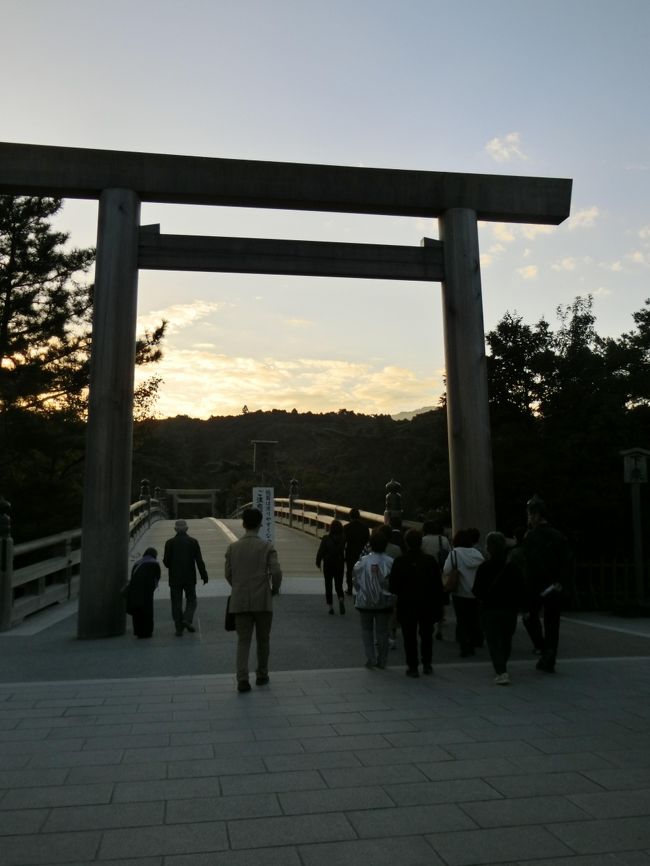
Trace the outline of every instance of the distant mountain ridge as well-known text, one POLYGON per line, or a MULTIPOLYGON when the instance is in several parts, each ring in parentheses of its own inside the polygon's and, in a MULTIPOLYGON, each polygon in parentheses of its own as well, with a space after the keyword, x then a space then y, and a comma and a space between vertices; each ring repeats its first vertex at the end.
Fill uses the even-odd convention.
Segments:
POLYGON ((426 406, 409 411, 405 411, 400 413, 394 414, 390 416, 394 421, 412 420, 415 416, 433 411, 438 407, 430 406, 426 406))

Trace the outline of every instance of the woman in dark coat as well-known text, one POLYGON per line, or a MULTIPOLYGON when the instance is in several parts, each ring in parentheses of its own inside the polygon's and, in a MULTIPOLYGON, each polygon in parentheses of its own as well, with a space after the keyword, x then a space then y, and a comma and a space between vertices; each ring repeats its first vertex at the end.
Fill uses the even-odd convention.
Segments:
POLYGON ((510 681, 507 665, 511 652, 512 640, 516 627, 518 612, 522 607, 524 585, 522 573, 514 562, 508 560, 506 540, 501 532, 492 532, 487 535, 486 542, 488 557, 477 569, 473 589, 474 596, 479 600, 481 623, 496 676, 494 682, 500 685, 508 685, 510 681))
POLYGON ((389 583, 390 591, 397 596, 397 617, 402 629, 407 666, 406 674, 411 677, 419 677, 418 632, 420 641, 420 655, 424 674, 432 675, 433 635, 434 624, 441 619, 444 601, 444 596, 440 568, 435 558, 422 552, 422 533, 411 528, 405 535, 406 552, 393 562, 389 583))
POLYGON ((158 585, 161 573, 160 566, 157 560, 157 550, 151 547, 146 549, 142 557, 134 564, 127 592, 127 611, 132 617, 134 635, 138 638, 151 638, 153 631, 153 594, 158 585))
POLYGON ((339 614, 345 614, 343 579, 345 562, 344 555, 344 536, 342 523, 335 519, 330 525, 330 531, 322 538, 316 557, 316 565, 319 569, 322 565, 325 582, 326 602, 329 608, 329 614, 334 615, 332 587, 333 582, 339 603, 339 614))

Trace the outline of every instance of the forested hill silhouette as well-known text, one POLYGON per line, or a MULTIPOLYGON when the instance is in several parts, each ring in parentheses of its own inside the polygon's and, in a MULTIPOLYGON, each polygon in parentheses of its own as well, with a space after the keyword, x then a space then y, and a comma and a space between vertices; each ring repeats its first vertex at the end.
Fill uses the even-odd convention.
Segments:
MULTIPOLYGON (((449 515, 449 480, 446 413, 444 407, 416 415, 410 420, 395 420, 387 415, 363 415, 343 409, 329 413, 300 413, 294 410, 246 411, 240 415, 198 420, 185 416, 140 422, 134 430, 133 497, 137 498, 140 478, 149 478, 152 487, 212 487, 220 490, 219 510, 226 515, 240 502, 250 500, 251 490, 261 480, 253 471, 253 440, 277 440, 275 469, 264 478, 280 496, 287 496, 290 479, 298 479, 302 498, 357 506, 368 511, 383 513, 386 483, 393 477, 403 485, 404 517, 410 519, 449 515)), ((605 538, 608 555, 629 553, 631 542, 629 488, 623 483, 620 448, 637 444, 650 419, 647 406, 619 410, 619 419, 603 399, 597 405, 608 424, 604 424, 595 409, 586 417, 584 400, 567 403, 559 417, 516 413, 496 400, 491 407, 495 487, 498 528, 510 534, 525 521, 525 502, 536 492, 550 504, 553 522, 565 531, 586 554, 601 550, 605 538)))
POLYGON ((409 421, 396 421, 387 415, 365 415, 344 410, 320 414, 281 410, 244 412, 240 415, 198 420, 185 416, 144 422, 136 426, 133 475, 135 489, 141 477, 149 478, 154 487, 214 487, 221 490, 220 507, 225 514, 235 507, 238 498, 249 498, 252 486, 260 481, 253 471, 253 440, 276 440, 274 468, 264 481, 275 486, 277 496, 287 496, 290 478, 298 479, 302 498, 353 505, 372 511, 384 512, 385 484, 393 477, 403 484, 405 509, 412 518, 434 509, 449 509, 449 495, 446 422, 445 411, 440 409, 418 415, 409 421))

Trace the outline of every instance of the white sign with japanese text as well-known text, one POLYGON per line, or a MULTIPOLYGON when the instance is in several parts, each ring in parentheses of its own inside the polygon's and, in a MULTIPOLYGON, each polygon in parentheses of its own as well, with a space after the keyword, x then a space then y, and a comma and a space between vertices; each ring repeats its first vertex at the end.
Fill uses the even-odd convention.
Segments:
POLYGON ((262 523, 259 532, 259 537, 274 544, 275 536, 274 507, 274 487, 257 487, 253 488, 252 501, 254 507, 261 511, 262 515, 262 523))

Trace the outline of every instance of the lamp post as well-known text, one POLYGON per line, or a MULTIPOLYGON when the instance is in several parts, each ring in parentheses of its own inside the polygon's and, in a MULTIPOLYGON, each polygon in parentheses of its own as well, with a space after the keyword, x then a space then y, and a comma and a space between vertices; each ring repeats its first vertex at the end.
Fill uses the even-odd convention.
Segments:
POLYGON ((146 500, 147 514, 147 528, 151 528, 151 505, 150 484, 148 479, 145 478, 141 480, 140 493, 140 498, 146 500))
POLYGON ((289 527, 292 528, 293 522, 293 507, 294 501, 299 495, 299 483, 297 479, 294 478, 289 481, 289 527))
POLYGON ((650 453, 647 449, 639 448, 634 448, 619 452, 624 460, 624 481, 630 485, 632 504, 633 540, 634 560, 636 602, 641 605, 645 597, 644 570, 641 525, 640 485, 648 482, 647 458, 650 453))

